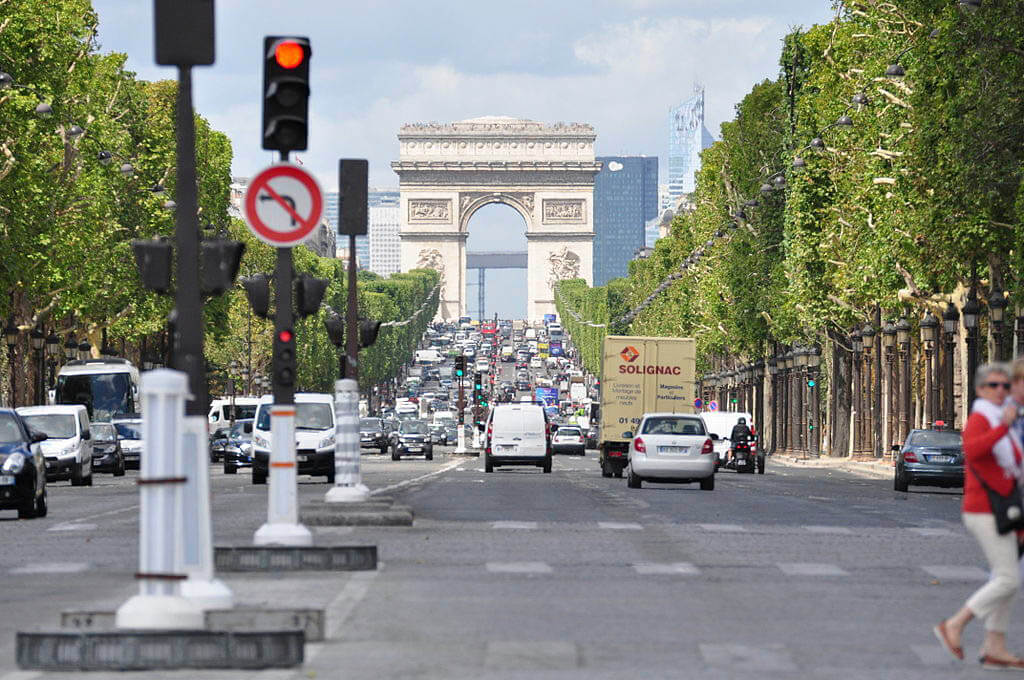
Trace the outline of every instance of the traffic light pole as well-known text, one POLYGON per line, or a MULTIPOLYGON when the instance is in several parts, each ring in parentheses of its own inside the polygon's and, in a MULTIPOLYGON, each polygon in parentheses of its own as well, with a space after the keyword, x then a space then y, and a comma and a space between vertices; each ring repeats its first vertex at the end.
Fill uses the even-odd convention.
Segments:
POLYGON ((342 377, 358 381, 358 352, 359 346, 357 274, 355 249, 356 245, 356 238, 355 234, 349 234, 348 240, 349 244, 349 256, 347 274, 346 328, 347 335, 346 340, 346 369, 342 377))

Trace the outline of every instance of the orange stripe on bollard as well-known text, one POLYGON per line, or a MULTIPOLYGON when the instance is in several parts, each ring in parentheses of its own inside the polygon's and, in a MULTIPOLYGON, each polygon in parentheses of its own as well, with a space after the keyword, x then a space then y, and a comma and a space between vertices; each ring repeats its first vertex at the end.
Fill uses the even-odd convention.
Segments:
POLYGON ((295 462, 271 462, 269 467, 280 468, 290 468, 295 467, 295 462))

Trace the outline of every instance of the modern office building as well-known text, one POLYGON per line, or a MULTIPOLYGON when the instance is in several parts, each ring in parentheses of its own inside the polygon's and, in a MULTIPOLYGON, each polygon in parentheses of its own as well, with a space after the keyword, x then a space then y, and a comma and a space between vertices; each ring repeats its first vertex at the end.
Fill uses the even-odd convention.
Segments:
POLYGON ((398 190, 380 190, 372 189, 369 193, 369 270, 382 276, 387 276, 400 271, 400 244, 399 233, 400 225, 399 194, 398 190))
POLYGON ((604 156, 595 159, 603 164, 594 181, 594 237, 593 269, 594 285, 599 286, 614 278, 628 274, 628 263, 637 249, 646 245, 646 224, 658 217, 658 158, 643 156, 604 156))
POLYGON ((674 209, 678 201, 686 194, 692 194, 695 190, 695 174, 700 168, 700 153, 713 144, 714 139, 705 126, 704 110, 705 96, 703 87, 696 86, 693 96, 670 110, 669 115, 668 196, 668 200, 661 205, 661 209, 674 209))

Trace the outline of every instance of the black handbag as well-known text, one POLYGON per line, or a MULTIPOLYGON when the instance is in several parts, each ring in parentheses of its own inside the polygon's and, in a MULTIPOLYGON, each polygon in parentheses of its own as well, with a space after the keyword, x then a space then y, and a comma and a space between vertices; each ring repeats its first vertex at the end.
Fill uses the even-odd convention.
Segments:
POLYGON ((1024 503, 1019 486, 1015 481, 1010 492, 1005 496, 1000 494, 987 485, 981 476, 971 466, 971 470, 987 494, 992 512, 996 522, 996 527, 999 534, 1006 534, 1012 531, 1024 529, 1024 503))

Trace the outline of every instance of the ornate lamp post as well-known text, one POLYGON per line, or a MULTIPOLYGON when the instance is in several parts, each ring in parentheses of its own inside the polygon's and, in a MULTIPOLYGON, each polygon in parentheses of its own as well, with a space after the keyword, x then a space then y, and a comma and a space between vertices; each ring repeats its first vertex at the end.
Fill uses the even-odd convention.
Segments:
POLYGON ((7 321, 3 331, 8 351, 8 369, 10 373, 10 405, 12 408, 16 406, 16 390, 14 356, 14 351, 17 343, 18 329, 12 318, 7 321))
POLYGON ((930 427, 936 418, 937 406, 936 391, 933 386, 933 355, 938 334, 939 320, 928 310, 920 323, 921 338, 925 353, 925 363, 924 367, 925 381, 925 407, 923 415, 926 422, 924 427, 930 427))
POLYGON ((1024 306, 1017 308, 1016 325, 1015 334, 1016 332, 1016 349, 1015 356, 1020 357, 1024 356, 1024 306))
POLYGON ((797 368, 796 375, 796 402, 795 406, 796 414, 796 448, 806 455, 808 447, 806 433, 807 424, 806 419, 806 402, 805 396, 806 386, 806 369, 809 349, 805 346, 798 346, 794 351, 794 361, 797 368))
POLYGON ((784 354, 785 367, 784 382, 785 398, 784 402, 785 414, 784 422, 785 430, 785 448, 786 452, 791 452, 795 450, 795 442, 794 425, 795 411, 793 401, 794 394, 793 383, 793 372, 795 361, 795 356, 792 349, 784 354))
POLYGON ((30 345, 35 355, 36 374, 34 403, 38 405, 45 404, 44 391, 44 354, 45 336, 37 325, 30 333, 30 345))
POLYGON ((897 436, 900 442, 904 442, 909 432, 909 418, 911 398, 910 357, 910 326, 905 316, 896 323, 897 342, 900 356, 900 391, 899 414, 899 427, 897 436))
POLYGON ((890 320, 886 322, 882 329, 882 345, 886 360, 887 376, 886 380, 887 392, 885 427, 885 438, 883 451, 896 439, 897 421, 896 414, 900 397, 900 384, 896 377, 895 364, 896 354, 895 350, 897 331, 894 323, 890 320))
MULTIPOLYGON (((966 342, 967 346, 967 397, 968 401, 974 396, 974 376, 978 363, 978 325, 980 310, 980 305, 973 285, 969 291, 963 309, 964 326, 967 332, 966 342)), ((966 421, 966 414, 964 420, 966 421)))
POLYGON ((995 361, 1005 361, 1004 342, 1004 326, 1005 312, 1008 302, 1002 290, 994 287, 987 301, 989 312, 989 316, 992 323, 995 348, 995 361))
POLYGON ((59 338, 52 329, 50 333, 45 340, 45 350, 47 357, 48 378, 47 387, 48 389, 53 387, 55 383, 55 371, 57 359, 61 354, 61 344, 59 338))
POLYGON ((779 368, 777 355, 769 358, 768 363, 768 368, 771 378, 771 453, 774 454, 778 447, 778 405, 780 396, 779 392, 778 381, 779 368))
POLYGON ((765 426, 764 415, 764 393, 765 361, 760 359, 753 365, 754 383, 754 416, 759 436, 758 450, 763 452, 764 430, 765 426))
POLYGON ((243 381, 244 389, 244 394, 249 395, 251 391, 250 382, 249 383, 250 373, 250 369, 248 365, 241 366, 240 371, 239 371, 243 381))
POLYGON ((86 360, 91 358, 91 347, 90 343, 84 340, 78 345, 78 356, 79 360, 86 360))
POLYGON ((819 346, 814 345, 809 348, 807 356, 808 376, 807 382, 809 394, 809 415, 808 434, 810 442, 810 453, 816 457, 820 456, 820 443, 821 435, 819 425, 820 406, 817 380, 821 357, 821 350, 819 346))
POLYGON ((865 382, 870 401, 870 419, 865 434, 865 441, 870 437, 871 445, 866 449, 876 457, 881 457, 881 348, 876 345, 877 331, 873 325, 867 323, 862 331, 865 359, 867 364, 865 374, 870 377, 865 382), (872 360, 874 364, 872 381, 872 360))
POLYGON ((945 344, 944 361, 943 367, 944 379, 943 417, 947 423, 953 423, 955 419, 953 395, 955 341, 959 328, 959 313, 953 303, 949 303, 943 314, 943 324, 945 344))
POLYGON ((852 403, 854 414, 852 425, 852 451, 859 454, 861 446, 861 424, 863 420, 862 405, 861 372, 861 362, 863 346, 861 330, 855 328, 851 335, 851 344, 853 352, 852 371, 851 377, 853 398, 852 403))
POLYGON ((78 345, 73 335, 69 334, 67 339, 63 347, 64 357, 67 362, 75 360, 78 355, 78 345))

